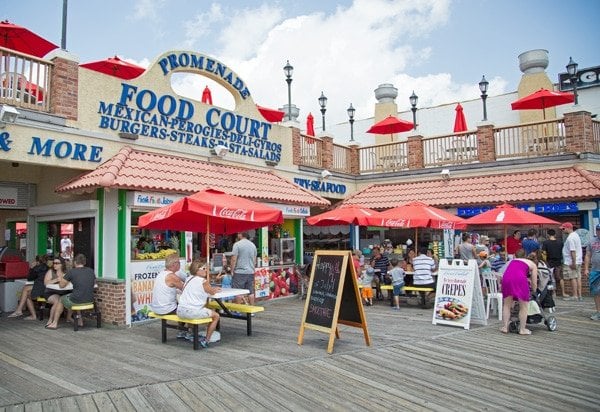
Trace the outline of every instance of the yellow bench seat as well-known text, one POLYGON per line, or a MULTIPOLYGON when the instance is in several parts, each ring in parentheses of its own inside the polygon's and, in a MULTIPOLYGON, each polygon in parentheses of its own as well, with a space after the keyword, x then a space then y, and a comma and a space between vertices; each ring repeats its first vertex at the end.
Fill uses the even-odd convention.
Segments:
POLYGON ((199 346, 199 325, 211 323, 212 319, 209 317, 193 319, 189 319, 181 318, 175 314, 158 315, 152 311, 148 313, 148 317, 159 319, 161 320, 161 333, 162 343, 166 343, 167 337, 167 329, 181 329, 182 324, 187 323, 192 325, 193 341, 193 346, 194 350, 198 350, 199 346), (167 322, 177 322, 176 326, 167 322))

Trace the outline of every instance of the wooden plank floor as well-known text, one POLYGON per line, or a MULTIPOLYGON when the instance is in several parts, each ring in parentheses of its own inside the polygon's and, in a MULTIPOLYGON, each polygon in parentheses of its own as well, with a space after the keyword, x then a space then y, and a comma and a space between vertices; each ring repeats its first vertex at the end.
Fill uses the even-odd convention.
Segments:
POLYGON ((304 302, 294 298, 265 303, 266 311, 253 319, 253 336, 247 338, 245 321, 222 319, 222 341, 194 352, 189 342, 175 340, 174 331, 169 331, 167 344, 160 343, 160 326, 157 321, 125 329, 105 326, 101 329, 86 327, 77 333, 67 324, 55 331, 43 329, 43 323, 0 317, 0 411, 112 411, 156 410, 167 411, 198 410, 338 410, 503 410, 507 409, 539 411, 559 410, 598 411, 600 403, 600 355, 600 322, 588 320, 594 305, 589 297, 583 302, 560 302, 556 314, 560 330, 551 333, 542 325, 532 326, 533 336, 498 333, 499 320, 491 320, 488 326, 473 325, 471 330, 431 325, 432 310, 406 305, 398 313, 382 302, 366 309, 372 347, 366 347, 361 329, 340 326, 341 339, 336 341, 333 355, 326 354, 328 335, 307 329, 302 347, 296 344, 304 302))

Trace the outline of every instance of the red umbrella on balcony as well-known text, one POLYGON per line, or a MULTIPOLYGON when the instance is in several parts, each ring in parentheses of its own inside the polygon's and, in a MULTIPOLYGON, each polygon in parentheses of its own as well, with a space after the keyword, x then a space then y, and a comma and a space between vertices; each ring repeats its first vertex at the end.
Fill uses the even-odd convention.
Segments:
POLYGON ((0 46, 13 50, 41 58, 54 49, 58 48, 58 46, 32 32, 26 28, 12 23, 7 20, 0 22, 0 46))
POLYGON ((141 75, 146 70, 144 68, 120 59, 117 55, 103 60, 80 64, 80 67, 82 67, 108 75, 126 80, 131 80, 141 75))
POLYGON ((456 112, 454 126, 454 130, 453 128, 454 133, 459 133, 467 131, 468 129, 462 105, 458 103, 455 109, 456 112))
POLYGON ((388 134, 392 135, 393 140, 393 134, 413 130, 414 126, 413 122, 406 121, 390 115, 390 116, 372 126, 367 131, 367 133, 378 134, 388 134))
POLYGON ((285 112, 274 109, 267 108, 259 105, 257 104, 256 106, 259 111, 264 118, 268 121, 272 123, 280 122, 282 121, 285 114, 285 112))
POLYGON ((570 103, 574 103, 574 94, 570 92, 551 91, 543 88, 529 95, 517 100, 511 104, 512 110, 518 110, 543 109, 543 117, 545 120, 545 109, 548 108, 570 103))
POLYGON ((213 104, 211 92, 207 85, 205 88, 202 93, 201 102, 203 103, 212 105, 213 104))

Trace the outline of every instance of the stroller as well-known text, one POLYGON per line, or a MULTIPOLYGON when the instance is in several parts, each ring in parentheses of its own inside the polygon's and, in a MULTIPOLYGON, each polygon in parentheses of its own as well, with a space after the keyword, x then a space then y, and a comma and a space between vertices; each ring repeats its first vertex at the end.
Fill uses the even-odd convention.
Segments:
MULTIPOLYGON (((527 325, 544 323, 549 331, 557 331, 558 324, 555 316, 550 313, 554 313, 555 303, 552 297, 552 290, 554 290, 554 283, 549 270, 538 267, 538 286, 536 291, 531 296, 528 314, 526 321, 527 325), (548 309, 548 314, 544 311, 548 309)), ((520 326, 518 318, 518 302, 515 302, 511 310, 511 316, 509 324, 509 332, 514 333, 518 333, 520 326)))

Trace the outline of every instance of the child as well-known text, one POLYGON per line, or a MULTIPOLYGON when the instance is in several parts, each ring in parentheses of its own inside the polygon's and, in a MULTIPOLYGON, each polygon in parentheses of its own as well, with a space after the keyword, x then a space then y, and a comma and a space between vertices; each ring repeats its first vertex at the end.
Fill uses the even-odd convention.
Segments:
MULTIPOLYGON (((216 280, 221 282, 221 288, 224 289, 228 288, 232 288, 232 277, 230 273, 228 272, 221 272, 223 273, 219 273, 216 277, 216 280)), ((226 301, 232 301, 233 298, 228 298, 222 300, 226 301)))
POLYGON ((390 262, 393 269, 388 273, 392 279, 393 290, 394 310, 399 310, 399 297, 405 284, 404 280, 405 272, 403 268, 403 260, 393 258, 390 262))
POLYGON ((368 306, 373 306, 372 300, 373 296, 372 286, 373 278, 375 273, 373 268, 369 265, 365 265, 365 270, 361 279, 362 289, 361 295, 364 300, 364 304, 368 306))
POLYGON ((492 272, 490 260, 488 259, 488 255, 486 251, 480 251, 478 254, 478 264, 480 275, 480 281, 482 289, 483 295, 487 294, 486 284, 484 280, 484 275, 489 274, 492 272))

